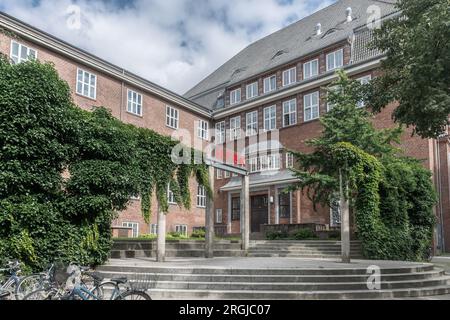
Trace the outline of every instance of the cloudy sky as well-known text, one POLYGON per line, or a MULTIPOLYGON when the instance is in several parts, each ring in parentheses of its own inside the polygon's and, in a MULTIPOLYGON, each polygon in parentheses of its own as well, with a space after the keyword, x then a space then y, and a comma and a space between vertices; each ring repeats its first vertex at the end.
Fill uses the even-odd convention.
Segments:
POLYGON ((222 64, 249 44, 336 1, 337 0, 93 0, 0 0, 0 10, 5 12, 111 62, 176 92, 182 94, 222 64))

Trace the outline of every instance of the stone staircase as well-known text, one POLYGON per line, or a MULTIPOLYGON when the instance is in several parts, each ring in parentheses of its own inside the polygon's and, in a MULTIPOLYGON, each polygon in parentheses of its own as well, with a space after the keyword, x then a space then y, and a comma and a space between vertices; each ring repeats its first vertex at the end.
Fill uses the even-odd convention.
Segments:
MULTIPOLYGON (((156 257, 156 241, 134 240, 115 240, 110 255, 111 258, 116 259, 149 258, 156 257)), ((204 257, 205 251, 205 241, 188 241, 178 240, 176 241, 166 241, 166 257, 172 258, 175 257, 182 258, 191 257, 195 257, 199 258, 204 257)), ((241 249, 240 241, 222 240, 220 241, 216 241, 214 247, 215 248, 214 253, 215 257, 239 257, 245 255, 241 249)))
MULTIPOLYGON (((188 264, 176 267, 148 262, 148 265, 125 265, 112 262, 108 265, 101 267, 97 270, 107 278, 118 276, 126 276, 132 278, 135 273, 149 274, 153 281, 149 293, 154 300, 202 300, 206 299, 223 300, 253 300, 264 299, 271 300, 282 299, 286 300, 321 299, 388 299, 433 296, 446 294, 450 293, 449 279, 442 270, 436 268, 430 264, 385 264, 381 269, 381 290, 370 290, 368 286, 368 278, 367 267, 371 262, 360 262, 350 267, 345 267, 335 262, 317 262, 305 260, 305 263, 313 263, 316 267, 307 266, 294 268, 256 267, 250 267, 264 264, 263 258, 236 258, 242 263, 240 268, 227 265, 228 260, 218 260, 216 266, 193 266, 188 264)), ((286 260, 286 264, 293 263, 300 265, 297 259, 280 258, 286 260)))
MULTIPOLYGON (((310 258, 328 258, 332 259, 340 257, 341 253, 341 241, 250 241, 250 248, 248 254, 249 257, 287 257, 310 258)), ((362 252, 361 243, 357 241, 353 241, 351 244, 351 257, 357 259, 362 258, 362 252)))

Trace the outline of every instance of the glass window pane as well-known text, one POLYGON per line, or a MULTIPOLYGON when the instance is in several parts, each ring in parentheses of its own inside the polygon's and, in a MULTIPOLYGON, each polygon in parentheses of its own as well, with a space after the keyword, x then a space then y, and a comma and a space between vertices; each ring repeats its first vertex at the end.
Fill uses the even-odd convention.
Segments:
POLYGON ((14 42, 12 45, 12 55, 15 56, 19 56, 19 44, 14 42))

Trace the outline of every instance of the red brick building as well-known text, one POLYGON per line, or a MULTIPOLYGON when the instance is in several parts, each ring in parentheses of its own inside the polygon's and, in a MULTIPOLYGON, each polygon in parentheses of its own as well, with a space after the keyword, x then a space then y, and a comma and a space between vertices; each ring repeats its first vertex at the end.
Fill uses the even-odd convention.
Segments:
MULTIPOLYGON (((324 88, 336 78, 335 71, 342 68, 353 78, 365 82, 377 76, 383 54, 368 47, 372 35, 371 26, 396 14, 393 0, 339 0, 334 4, 250 45, 193 88, 182 97, 60 40, 0 12, 0 51, 18 63, 33 57, 39 60, 53 62, 62 78, 68 82, 73 92, 73 99, 82 108, 89 110, 93 106, 106 106, 121 121, 149 128, 167 136, 184 128, 194 137, 199 135, 199 127, 213 130, 209 137, 213 137, 218 150, 225 154, 240 150, 250 172, 251 202, 251 229, 256 234, 261 230, 261 225, 298 224, 314 223, 330 227, 339 226, 339 214, 329 208, 320 208, 315 212, 310 201, 299 192, 286 195, 279 192, 295 180, 289 169, 293 161, 287 150, 309 152, 306 141, 321 133, 320 117, 329 109, 324 88)), ((436 230, 436 239, 439 249, 450 252, 450 237, 449 140, 447 135, 433 141, 411 136, 410 132, 405 132, 401 146, 406 154, 423 160, 423 165, 432 171, 440 201, 435 210, 439 223, 436 230)), ((215 212, 216 232, 226 234, 240 234, 240 179, 217 169, 215 184, 215 212)), ((191 189, 193 208, 189 213, 172 205, 167 218, 167 230, 191 233, 194 228, 205 226, 205 192, 191 180, 191 189)), ((139 199, 131 199, 129 207, 114 224, 133 228, 133 236, 156 232, 156 207, 153 208, 152 224, 145 224, 141 216, 139 199)), ((375 126, 381 128, 394 126, 390 116, 395 105, 391 105, 373 119, 375 126)))
MULTIPOLYGON (((310 151, 305 141, 318 136, 321 131, 320 118, 331 106, 327 105, 325 88, 336 78, 335 70, 343 69, 353 78, 365 83, 377 76, 383 54, 368 47, 372 34, 371 26, 397 14, 393 1, 359 0, 342 0, 250 45, 185 94, 185 97, 212 110, 216 132, 215 139, 218 150, 238 151, 237 145, 246 146, 242 155, 247 158, 247 166, 251 173, 250 182, 251 232, 257 234, 263 225, 294 224, 319 224, 328 227, 339 226, 340 220, 338 212, 329 208, 320 208, 316 212, 307 197, 298 192, 285 195, 280 192, 295 180, 289 169, 293 161, 287 150, 310 151), (268 152, 261 145, 261 141, 276 141, 268 152), (240 129, 242 134, 235 134, 240 129)), ((435 140, 426 140, 411 136, 411 132, 406 132, 402 138, 402 147, 407 155, 423 160, 423 165, 432 171, 441 200, 435 211, 439 221, 436 233, 436 242, 441 250, 450 250, 449 163, 448 136, 435 140)), ((239 234, 241 229, 239 194, 241 188, 240 179, 226 176, 220 170, 216 175, 215 191, 216 231, 229 234, 239 234)), ((376 128, 385 128, 394 126, 391 116, 395 105, 390 105, 380 114, 373 117, 376 128)))

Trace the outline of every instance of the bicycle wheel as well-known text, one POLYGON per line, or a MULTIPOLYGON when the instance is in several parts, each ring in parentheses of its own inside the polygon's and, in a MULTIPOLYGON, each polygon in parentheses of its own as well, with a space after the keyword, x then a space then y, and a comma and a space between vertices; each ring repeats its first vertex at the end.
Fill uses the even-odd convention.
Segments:
POLYGON ((95 287, 92 291, 95 295, 97 297, 101 300, 115 300, 115 297, 119 289, 117 288, 117 284, 113 282, 103 282, 95 287))
POLYGON ((6 284, 2 286, 3 291, 9 292, 8 300, 14 300, 15 298, 15 294, 17 286, 15 281, 13 279, 9 279, 6 284))
POLYGON ((132 290, 133 291, 128 291, 118 296, 115 300, 152 300, 150 296, 146 293, 145 292, 132 290))
POLYGON ((49 300, 53 300, 54 293, 53 290, 41 289, 39 289, 35 291, 30 293, 23 298, 23 300, 35 300, 40 301, 49 300))
POLYGON ((43 288, 45 281, 43 275, 39 275, 35 274, 37 275, 31 275, 26 277, 22 279, 16 289, 15 294, 16 300, 23 300, 24 297, 31 293, 43 288))

